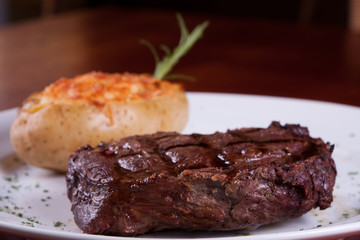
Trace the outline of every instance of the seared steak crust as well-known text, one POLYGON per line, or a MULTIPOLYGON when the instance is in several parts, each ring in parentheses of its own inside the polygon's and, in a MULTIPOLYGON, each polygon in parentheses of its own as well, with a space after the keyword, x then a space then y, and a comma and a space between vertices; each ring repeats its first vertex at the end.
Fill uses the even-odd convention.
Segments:
POLYGON ((248 228, 253 229, 261 225, 282 221, 286 219, 300 216, 312 209, 318 207, 322 209, 329 207, 332 201, 332 191, 335 183, 336 171, 335 164, 331 156, 334 147, 320 139, 310 137, 307 128, 288 124, 282 127, 278 122, 274 122, 267 128, 247 128, 230 130, 225 133, 181 135, 173 132, 129 137, 107 143, 100 143, 97 147, 85 146, 78 149, 69 159, 69 167, 66 179, 67 183, 68 196, 71 202, 76 224, 86 233, 131 236, 166 229, 203 230, 230 230, 248 228))

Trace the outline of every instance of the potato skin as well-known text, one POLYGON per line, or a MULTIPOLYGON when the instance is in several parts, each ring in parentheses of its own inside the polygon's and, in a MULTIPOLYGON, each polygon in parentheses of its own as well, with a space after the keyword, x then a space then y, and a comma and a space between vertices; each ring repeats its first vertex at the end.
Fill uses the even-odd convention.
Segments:
MULTIPOLYGON (((152 133, 159 131, 181 131, 187 122, 188 114, 188 105, 186 97, 182 89, 176 86, 175 90, 164 89, 163 94, 155 94, 150 97, 119 101, 115 100, 106 100, 100 104, 98 99, 93 103, 94 99, 84 101, 78 98, 74 100, 54 98, 50 100, 41 93, 30 96, 19 109, 18 114, 10 130, 10 136, 15 151, 22 160, 32 165, 66 173, 68 165, 68 157, 77 148, 87 144, 96 145, 101 141, 109 141, 132 135, 152 133), (44 98, 47 98, 44 105, 44 98)), ((104 77, 104 73, 89 73, 93 75, 99 74, 104 77)), ((154 83, 159 84, 155 79, 154 83)), ((129 75, 135 77, 139 75, 129 75)))

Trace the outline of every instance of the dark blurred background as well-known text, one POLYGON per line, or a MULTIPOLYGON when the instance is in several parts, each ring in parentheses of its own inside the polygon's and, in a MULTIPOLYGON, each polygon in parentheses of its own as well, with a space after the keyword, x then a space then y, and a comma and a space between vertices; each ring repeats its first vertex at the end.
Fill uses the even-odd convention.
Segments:
POLYGON ((0 0, 0 108, 17 107, 27 95, 62 77, 70 77, 91 71, 152 73, 154 66, 154 61, 150 51, 138 43, 143 38, 157 46, 165 43, 171 47, 176 46, 179 34, 174 15, 175 10, 182 13, 190 30, 203 20, 209 20, 211 24, 201 42, 173 69, 175 73, 180 73, 196 77, 199 80, 195 83, 179 79, 188 91, 212 91, 306 98, 360 105, 360 0, 197 0, 116 0, 0 0), (23 79, 27 79, 23 83, 14 85, 23 79))
POLYGON ((224 0, 200 0, 196 1, 188 0, 175 1, 161 0, 146 1, 142 0, 39 0, 0 0, 0 27, 4 25, 66 12, 83 8, 89 8, 104 5, 115 5, 128 8, 160 8, 173 9, 177 11, 205 12, 207 13, 233 15, 242 18, 282 21, 305 25, 327 25, 335 27, 344 28, 348 27, 349 23, 349 12, 351 1, 359 1, 357 0, 260 0, 248 0, 244 1, 224 0))

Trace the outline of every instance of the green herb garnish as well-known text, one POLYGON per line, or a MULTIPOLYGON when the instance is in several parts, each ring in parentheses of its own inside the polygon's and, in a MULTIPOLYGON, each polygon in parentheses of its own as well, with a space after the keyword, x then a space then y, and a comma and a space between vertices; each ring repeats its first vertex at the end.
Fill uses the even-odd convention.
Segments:
POLYGON ((161 61, 158 53, 153 45, 149 42, 145 40, 141 40, 140 42, 148 47, 152 53, 154 57, 156 65, 155 70, 153 76, 158 79, 166 79, 177 78, 194 79, 188 76, 180 74, 168 74, 172 69, 178 62, 180 58, 184 56, 191 48, 195 43, 196 41, 202 37, 204 31, 209 24, 209 21, 206 21, 201 24, 197 25, 190 34, 181 15, 180 14, 176 14, 181 33, 179 44, 172 51, 169 47, 165 45, 161 45, 160 47, 165 53, 165 55, 161 61))
POLYGON ((34 227, 34 224, 30 222, 21 221, 23 222, 20 222, 24 225, 31 226, 29 227, 34 227))
POLYGON ((29 217, 27 218, 26 218, 28 222, 39 224, 41 223, 35 219, 37 218, 35 217, 31 217, 33 218, 29 217))
POLYGON ((18 189, 22 186, 21 185, 17 186, 13 185, 10 187, 15 190, 20 190, 18 189))
POLYGON ((59 221, 55 222, 54 223, 54 227, 59 227, 63 225, 63 223, 59 221))
POLYGON ((5 180, 9 182, 13 181, 12 180, 12 178, 8 177, 4 177, 5 180))

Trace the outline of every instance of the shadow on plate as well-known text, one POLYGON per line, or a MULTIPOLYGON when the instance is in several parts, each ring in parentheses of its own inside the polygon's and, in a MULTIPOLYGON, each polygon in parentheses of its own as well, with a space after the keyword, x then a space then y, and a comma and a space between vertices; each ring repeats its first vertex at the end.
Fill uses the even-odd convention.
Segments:
POLYGON ((11 155, 3 157, 0 160, 0 171, 4 173, 10 173, 14 172, 18 170, 25 165, 27 165, 15 154, 11 154, 11 155))

